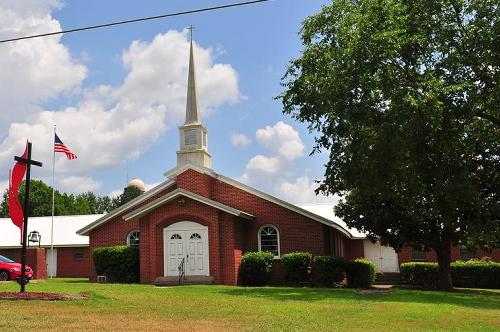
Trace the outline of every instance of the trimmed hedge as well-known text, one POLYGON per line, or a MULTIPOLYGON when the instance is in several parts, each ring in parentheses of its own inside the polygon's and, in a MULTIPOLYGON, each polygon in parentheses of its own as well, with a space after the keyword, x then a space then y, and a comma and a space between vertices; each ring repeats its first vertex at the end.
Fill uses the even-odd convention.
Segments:
POLYGON ((411 262, 409 263, 404 263, 400 265, 400 274, 402 282, 416 286, 420 288, 427 289, 439 289, 439 272, 437 263, 429 262, 411 262))
POLYGON ((262 286, 267 285, 270 273, 272 266, 273 254, 269 252, 246 252, 242 257, 240 268, 240 278, 242 285, 249 286, 262 286))
MULTIPOLYGON (((486 259, 478 260, 474 259, 466 261, 457 261, 451 264, 451 272, 453 285, 457 287, 480 288, 491 288, 500 289, 500 264, 486 259)), ((400 269, 403 282, 425 289, 438 289, 439 285, 438 263, 403 263, 400 269)))
POLYGON ((375 279, 375 272, 376 270, 374 264, 370 261, 363 258, 359 258, 352 261, 350 261, 346 264, 346 268, 347 286, 353 288, 368 288, 374 283, 375 279))
POLYGON ((458 261, 451 264, 451 269, 453 284, 458 287, 483 288, 491 288, 500 289, 500 263, 482 259, 478 260, 474 260, 462 261, 458 261))
POLYGON ((116 282, 131 283, 139 282, 139 248, 135 246, 116 246, 114 247, 103 247, 94 249, 93 254, 93 259, 95 268, 98 275, 106 275, 108 280, 116 282))
POLYGON ((300 285, 309 281, 310 269, 311 271, 312 254, 307 252, 294 252, 283 255, 281 258, 281 262, 285 273, 285 279, 288 284, 295 285, 300 285))
POLYGON ((313 258, 312 269, 312 281, 314 286, 323 287, 335 287, 337 283, 339 283, 344 280, 345 276, 345 267, 347 262, 343 257, 329 256, 317 256, 313 258))

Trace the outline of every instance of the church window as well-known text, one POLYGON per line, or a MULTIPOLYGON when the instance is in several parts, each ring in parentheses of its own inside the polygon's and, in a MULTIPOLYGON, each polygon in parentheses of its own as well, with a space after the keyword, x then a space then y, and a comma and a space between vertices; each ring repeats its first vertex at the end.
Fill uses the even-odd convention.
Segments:
POLYGON ((470 250, 466 247, 465 246, 461 246, 460 249, 460 258, 463 260, 469 260, 475 258, 475 252, 470 250))
POLYGON ((190 239, 200 240, 201 238, 200 234, 196 233, 193 233, 190 237, 190 239))
POLYGON ((260 228, 258 235, 258 239, 259 251, 266 252, 271 252, 274 256, 274 258, 280 258, 279 233, 277 228, 271 225, 265 225, 260 228))
POLYGON ((136 230, 135 230, 131 232, 130 232, 127 237, 127 245, 130 246, 139 246, 140 244, 140 232, 136 230))
POLYGON ((82 261, 84 258, 84 248, 74 248, 73 252, 73 256, 75 261, 82 261))
POLYGON ((422 248, 412 248, 412 261, 425 261, 427 260, 426 253, 422 248))
POLYGON ((187 129, 189 130, 185 130, 185 145, 192 145, 196 144, 196 130, 194 129, 187 129))
POLYGON ((203 146, 206 147, 207 145, 207 133, 205 132, 203 132, 203 146))
POLYGON ((172 240, 178 239, 176 240, 181 239, 183 238, 178 234, 177 233, 171 236, 171 240, 172 240))

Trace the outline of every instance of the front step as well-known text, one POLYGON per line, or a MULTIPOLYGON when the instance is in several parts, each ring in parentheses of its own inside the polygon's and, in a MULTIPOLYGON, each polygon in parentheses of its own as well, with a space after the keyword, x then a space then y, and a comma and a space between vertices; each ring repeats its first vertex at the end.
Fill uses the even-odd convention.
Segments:
POLYGON ((181 279, 181 283, 179 285, 179 277, 159 277, 155 279, 154 284, 156 286, 167 286, 190 285, 208 285, 213 284, 214 278, 213 276, 187 276, 181 279))
POLYGON ((400 274, 401 273, 387 272, 385 273, 377 273, 376 276, 375 285, 392 285, 399 284, 401 283, 400 274))

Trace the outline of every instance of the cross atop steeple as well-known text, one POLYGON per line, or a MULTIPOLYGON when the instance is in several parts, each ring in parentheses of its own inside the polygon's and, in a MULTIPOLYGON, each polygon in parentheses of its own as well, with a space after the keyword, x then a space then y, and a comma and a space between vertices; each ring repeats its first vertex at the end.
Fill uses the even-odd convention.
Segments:
POLYGON ((193 30, 196 28, 192 25, 191 25, 186 29, 189 30, 190 30, 190 40, 192 44, 193 38, 193 30))

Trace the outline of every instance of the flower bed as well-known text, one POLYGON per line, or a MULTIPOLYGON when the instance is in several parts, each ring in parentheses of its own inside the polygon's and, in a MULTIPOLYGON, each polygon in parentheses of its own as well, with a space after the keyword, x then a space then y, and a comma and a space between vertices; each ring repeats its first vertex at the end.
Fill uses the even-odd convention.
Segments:
POLYGON ((55 293, 33 292, 27 292, 23 293, 15 292, 0 292, 0 300, 36 300, 53 301, 76 300, 86 300, 90 299, 90 293, 70 294, 55 293))

